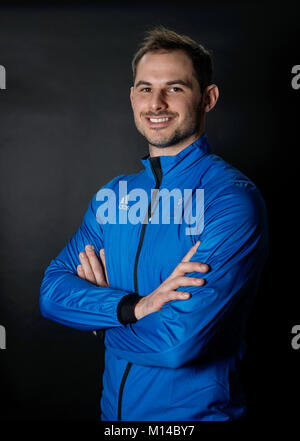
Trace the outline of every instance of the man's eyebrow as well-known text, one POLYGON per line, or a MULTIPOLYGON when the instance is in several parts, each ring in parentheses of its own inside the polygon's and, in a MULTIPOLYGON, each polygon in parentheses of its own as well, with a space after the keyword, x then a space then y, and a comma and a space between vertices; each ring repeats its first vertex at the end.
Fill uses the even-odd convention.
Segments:
POLYGON ((141 81, 137 81, 139 82, 134 86, 137 87, 141 85, 144 85, 151 86, 151 83, 146 81, 140 80, 141 81))
POLYGON ((192 88, 192 85, 190 81, 186 81, 178 79, 179 80, 176 80, 170 81, 165 84, 169 85, 180 84, 186 87, 191 88, 192 88))
MULTIPOLYGON (((192 85, 190 81, 186 81, 178 79, 179 80, 173 80, 166 83, 166 85, 170 85, 179 84, 189 88, 192 88, 192 85)), ((135 86, 135 87, 139 87, 141 85, 151 86, 152 84, 149 82, 143 80, 139 80, 135 86)))

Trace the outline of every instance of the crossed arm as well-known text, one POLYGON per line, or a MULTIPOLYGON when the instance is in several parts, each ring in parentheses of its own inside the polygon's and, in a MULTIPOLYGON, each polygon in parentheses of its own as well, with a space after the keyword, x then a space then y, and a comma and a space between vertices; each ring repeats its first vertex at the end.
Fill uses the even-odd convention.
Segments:
POLYGON ((102 273, 100 267, 94 272, 95 265, 100 264, 93 250, 85 247, 90 243, 96 251, 104 248, 99 229, 99 225, 95 219, 95 199, 91 204, 80 229, 65 248, 47 269, 42 285, 40 302, 43 315, 64 324, 85 330, 106 329, 105 346, 117 356, 134 363, 155 366, 178 367, 202 353, 219 329, 220 323, 229 317, 227 312, 231 310, 238 299, 242 299, 242 310, 234 315, 234 321, 243 321, 247 314, 251 298, 254 294, 267 251, 266 219, 262 209, 257 204, 256 195, 245 196, 242 188, 223 190, 221 206, 214 198, 215 209, 206 216, 205 230, 201 236, 201 245, 196 244, 183 259, 168 278, 154 291, 144 298, 139 298, 134 309, 136 322, 123 326, 118 318, 117 309, 123 297, 132 293, 110 288, 105 273, 105 258, 100 252, 100 257, 104 264, 102 273), (199 281, 199 272, 207 273, 204 281, 199 281), (207 266, 202 267, 200 262, 206 262, 207 266), (182 297, 183 292, 187 293, 188 297, 182 297), (224 208, 224 197, 227 203, 224 208), (184 276, 187 271, 190 277, 184 276))
MULTIPOLYGON (((257 198, 257 193, 245 193, 244 189, 238 187, 223 192, 222 197, 228 198, 226 207, 215 211, 211 217, 207 216, 206 227, 202 236, 201 245, 197 242, 165 281, 152 293, 138 301, 134 310, 137 322, 133 324, 106 330, 105 346, 117 356, 137 364, 177 368, 201 355, 208 349, 210 342, 227 327, 239 346, 242 341, 243 331, 260 276, 267 254, 267 227, 263 204, 257 198), (199 281, 199 271, 206 273, 205 281, 199 281), (186 272, 190 273, 188 277, 183 276, 186 272), (204 266, 199 262, 208 262, 204 266)), ((84 268, 88 265, 89 257, 83 253, 78 275, 86 277, 84 268)), ((105 255, 100 252, 101 259, 105 269, 105 255)), ((223 343, 229 346, 236 344, 225 339, 223 343)))
MULTIPOLYGON (((160 304, 154 301, 154 309, 149 308, 149 301, 145 306, 145 302, 137 293, 127 292, 126 290, 109 287, 103 273, 96 271, 94 275, 90 269, 96 264, 100 269, 98 259, 93 251, 104 248, 102 227, 96 216, 97 208, 99 204, 95 195, 90 204, 79 229, 56 258, 52 260, 45 272, 41 287, 40 298, 40 308, 43 316, 60 323, 78 329, 90 331, 120 327, 128 322, 122 320, 122 310, 127 301, 132 305, 132 300, 140 300, 137 314, 139 318, 156 310, 165 302, 177 298, 181 298, 181 293, 174 290, 181 284, 204 284, 204 280, 199 281, 199 277, 191 278, 180 276, 170 284, 163 284, 163 300, 160 304), (78 268, 81 259, 86 259, 91 252, 88 266, 78 268), (85 248, 87 244, 91 246, 91 250, 85 248)), ((155 293, 150 300, 160 297, 155 293)), ((205 272, 208 268, 204 266, 200 271, 205 272)), ((185 272, 181 269, 180 275, 185 272)), ((197 265, 193 262, 193 268, 197 265)), ((136 317, 132 315, 135 321, 136 317)))
MULTIPOLYGON (((186 300, 190 298, 190 292, 176 291, 179 287, 189 286, 203 286, 205 283, 205 279, 197 277, 187 277, 184 273, 200 272, 205 273, 209 271, 208 265, 198 262, 190 262, 200 243, 199 240, 189 251, 167 279, 154 291, 148 295, 140 298, 134 306, 134 316, 138 320, 152 313, 160 310, 167 302, 175 300, 186 300)), ((81 278, 99 286, 108 287, 109 285, 105 262, 105 250, 101 249, 99 253, 101 264, 97 257, 94 248, 90 243, 85 248, 85 252, 80 252, 79 257, 81 264, 77 266, 77 275, 81 278)))

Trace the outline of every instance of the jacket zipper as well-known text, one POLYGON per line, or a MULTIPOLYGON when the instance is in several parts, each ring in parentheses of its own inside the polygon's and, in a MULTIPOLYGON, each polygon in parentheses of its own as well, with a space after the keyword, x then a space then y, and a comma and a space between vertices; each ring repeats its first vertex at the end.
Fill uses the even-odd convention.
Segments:
MULTIPOLYGON (((151 208, 154 200, 155 200, 157 192, 154 191, 151 200, 149 204, 147 213, 143 223, 140 238, 136 256, 135 260, 134 271, 134 289, 136 293, 138 293, 138 289, 137 270, 139 258, 143 242, 146 227, 149 220, 151 216, 151 208), (147 216, 147 223, 145 221, 147 216)), ((155 190, 158 190, 161 184, 162 177, 162 173, 160 161, 160 157, 155 157, 149 159, 152 171, 155 178, 156 183, 155 190)), ((119 392, 118 405, 118 421, 121 421, 122 402, 123 394, 124 387, 130 370, 132 366, 132 362, 128 362, 123 375, 121 383, 119 392)))

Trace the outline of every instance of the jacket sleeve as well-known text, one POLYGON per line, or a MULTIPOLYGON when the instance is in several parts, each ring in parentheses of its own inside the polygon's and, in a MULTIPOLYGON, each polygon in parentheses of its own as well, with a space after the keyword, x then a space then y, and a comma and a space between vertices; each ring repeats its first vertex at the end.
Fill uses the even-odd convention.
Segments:
POLYGON ((187 276, 202 277, 206 279, 206 284, 201 287, 183 287, 178 290, 191 292, 191 297, 187 300, 179 300, 166 303, 160 311, 148 315, 134 324, 109 330, 106 334, 105 346, 116 355, 133 363, 144 365, 177 368, 203 354, 214 337, 221 332, 222 326, 226 321, 233 335, 237 335, 241 343, 240 329, 236 329, 236 324, 246 316, 267 254, 267 222, 264 203, 258 191, 237 186, 224 191, 211 203, 205 213, 205 227, 200 237, 201 242, 196 253, 191 260, 207 263, 210 267, 210 272, 203 275, 196 273, 185 274, 187 276))
POLYGON ((74 236, 56 258, 52 260, 45 272, 40 291, 40 309, 43 316, 62 324, 82 330, 91 330, 104 329, 121 326, 121 323, 118 318, 118 304, 122 298, 129 295, 130 293, 116 289, 104 287, 99 287, 89 282, 82 279, 77 276, 77 267, 80 263, 78 254, 85 249, 86 244, 92 244, 97 251, 104 247, 102 225, 96 220, 98 203, 95 195, 91 202, 85 215, 82 224, 74 236))

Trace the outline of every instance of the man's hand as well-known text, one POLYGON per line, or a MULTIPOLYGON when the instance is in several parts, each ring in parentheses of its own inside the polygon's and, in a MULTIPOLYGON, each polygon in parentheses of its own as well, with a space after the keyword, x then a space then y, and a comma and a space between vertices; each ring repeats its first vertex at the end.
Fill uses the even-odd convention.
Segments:
POLYGON ((134 312, 137 319, 138 320, 151 313, 159 311, 165 303, 174 300, 186 300, 190 298, 190 293, 175 290, 178 288, 184 286, 200 286, 204 285, 205 281, 204 279, 195 277, 185 277, 184 273, 197 272, 206 273, 209 269, 208 265, 198 262, 190 262, 191 257, 194 255, 201 241, 198 241, 189 251, 167 279, 154 291, 149 295, 144 297, 136 304, 134 312))
POLYGON ((106 270, 104 249, 101 249, 99 255, 100 255, 101 263, 96 255, 93 245, 87 245, 85 248, 85 252, 82 252, 79 254, 79 258, 82 264, 77 266, 77 273, 79 277, 97 285, 98 286, 108 287, 109 286, 107 274, 106 270))

